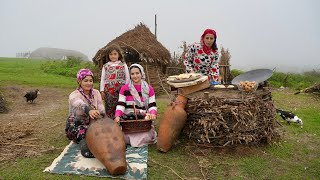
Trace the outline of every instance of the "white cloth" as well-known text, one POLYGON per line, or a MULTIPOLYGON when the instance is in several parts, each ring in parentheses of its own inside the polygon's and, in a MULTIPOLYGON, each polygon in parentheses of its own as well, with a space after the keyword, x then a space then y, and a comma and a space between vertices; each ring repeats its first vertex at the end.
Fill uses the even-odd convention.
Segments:
POLYGON ((140 147, 147 144, 155 144, 157 141, 157 132, 156 132, 154 127, 152 125, 152 128, 148 131, 147 132, 131 133, 128 134, 124 133, 126 144, 130 144, 133 147, 140 147))

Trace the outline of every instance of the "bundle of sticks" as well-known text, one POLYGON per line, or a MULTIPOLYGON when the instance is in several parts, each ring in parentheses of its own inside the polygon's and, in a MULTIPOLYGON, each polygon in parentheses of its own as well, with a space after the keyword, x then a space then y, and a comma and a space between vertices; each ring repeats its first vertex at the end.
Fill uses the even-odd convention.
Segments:
MULTIPOLYGON (((231 101, 227 99, 219 98, 215 97, 205 98, 196 97, 189 100, 186 109, 188 116, 187 121, 182 134, 189 139, 198 143, 207 144, 214 146, 223 146, 235 144, 252 144, 269 143, 274 139, 280 137, 279 125, 275 117, 275 108, 271 98, 264 98, 261 96, 254 96, 256 97, 240 101, 231 101)), ((271 96, 271 94, 267 94, 267 95, 271 96)))

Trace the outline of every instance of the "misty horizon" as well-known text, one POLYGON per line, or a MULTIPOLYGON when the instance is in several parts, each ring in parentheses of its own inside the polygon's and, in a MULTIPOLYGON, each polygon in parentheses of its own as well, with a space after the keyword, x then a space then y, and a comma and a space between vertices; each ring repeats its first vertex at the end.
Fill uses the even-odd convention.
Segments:
POLYGON ((16 53, 33 51, 41 47, 59 48, 78 51, 86 55, 91 60, 97 51, 111 41, 134 27, 141 22, 148 26, 151 32, 155 33, 155 15, 157 15, 157 40, 172 53, 179 55, 182 51, 180 47, 185 40, 189 44, 199 41, 204 29, 211 28, 217 32, 217 44, 219 48, 229 49, 231 56, 231 68, 243 70, 262 68, 276 69, 278 71, 299 73, 310 70, 319 69, 320 56, 319 52, 320 48, 320 23, 318 19, 320 13, 316 7, 320 7, 320 2, 316 0, 308 0, 256 1, 252 0, 234 1, 214 1, 205 0, 197 2, 192 1, 187 3, 181 0, 173 1, 154 1, 142 0, 137 2, 129 1, 112 2, 97 0, 88 1, 82 0, 72 0, 68 1, 58 0, 54 1, 46 0, 2 0, 0 8, 0 22, 2 26, 0 30, 0 57, 15 57, 16 53))

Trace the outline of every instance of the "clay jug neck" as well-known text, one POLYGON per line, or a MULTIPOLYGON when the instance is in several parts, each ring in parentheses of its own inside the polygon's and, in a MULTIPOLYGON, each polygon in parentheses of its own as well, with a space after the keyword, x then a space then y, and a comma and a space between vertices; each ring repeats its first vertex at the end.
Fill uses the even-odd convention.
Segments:
POLYGON ((184 96, 180 94, 178 94, 175 101, 175 105, 181 107, 183 109, 184 109, 186 105, 188 100, 187 97, 184 96))

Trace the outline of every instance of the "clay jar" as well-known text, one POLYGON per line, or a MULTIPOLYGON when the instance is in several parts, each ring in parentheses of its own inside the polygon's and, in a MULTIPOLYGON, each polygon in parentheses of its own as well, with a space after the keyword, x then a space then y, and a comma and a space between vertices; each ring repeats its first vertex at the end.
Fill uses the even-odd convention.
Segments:
POLYGON ((88 147, 92 153, 106 168, 111 175, 117 175, 126 173, 127 169, 126 156, 126 146, 124 136, 119 125, 109 118, 100 119, 95 121, 91 123, 87 131, 86 135, 86 139, 88 147))
POLYGON ((157 149, 162 152, 166 152, 170 150, 172 146, 178 137, 180 133, 186 122, 187 116, 187 114, 184 109, 187 102, 187 98, 185 96, 181 95, 178 94, 174 103, 167 107, 163 114, 162 119, 160 123, 158 134, 157 149))

